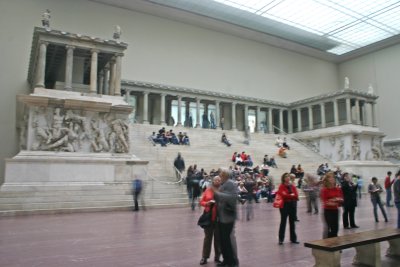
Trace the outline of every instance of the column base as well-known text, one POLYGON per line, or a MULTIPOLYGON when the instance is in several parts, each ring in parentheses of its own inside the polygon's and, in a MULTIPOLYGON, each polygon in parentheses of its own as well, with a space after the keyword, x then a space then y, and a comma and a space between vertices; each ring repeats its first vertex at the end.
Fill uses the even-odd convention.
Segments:
POLYGON ((195 128, 201 128, 201 125, 200 124, 196 124, 195 128))
POLYGON ((142 124, 150 124, 149 121, 143 121, 142 124))
POLYGON ((168 125, 164 122, 160 122, 160 125, 162 126, 166 126, 168 125))
POLYGON ((176 125, 176 127, 181 127, 182 125, 181 121, 180 123, 179 121, 176 125))

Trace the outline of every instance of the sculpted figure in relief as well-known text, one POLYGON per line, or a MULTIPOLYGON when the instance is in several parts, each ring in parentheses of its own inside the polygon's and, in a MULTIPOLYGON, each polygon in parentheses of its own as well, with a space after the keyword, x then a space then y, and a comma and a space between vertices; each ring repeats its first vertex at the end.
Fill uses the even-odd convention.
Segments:
POLYGON ((360 147, 360 140, 359 140, 357 135, 356 134, 353 138, 352 151, 353 156, 353 160, 360 160, 360 156, 361 152, 360 147))
POLYGON ((376 137, 371 139, 371 146, 372 158, 375 160, 381 160, 382 158, 382 150, 381 141, 382 141, 380 137, 376 137))
POLYGON ((123 120, 119 119, 115 119, 110 123, 111 131, 109 139, 110 143, 111 150, 117 153, 125 153, 129 152, 129 147, 128 143, 129 135, 129 127, 123 120))
POLYGON ((93 139, 91 141, 91 146, 93 151, 96 152, 109 151, 110 148, 105 136, 104 130, 100 128, 97 124, 96 120, 92 120, 91 123, 92 131, 93 135, 93 139))
POLYGON ((344 141, 342 138, 339 143, 338 154, 339 158, 339 162, 340 161, 344 160, 344 141))

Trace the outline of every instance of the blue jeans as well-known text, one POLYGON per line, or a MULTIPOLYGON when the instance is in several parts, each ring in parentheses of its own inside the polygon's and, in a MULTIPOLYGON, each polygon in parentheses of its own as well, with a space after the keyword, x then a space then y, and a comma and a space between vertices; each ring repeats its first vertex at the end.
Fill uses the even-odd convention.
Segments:
POLYGON ((397 228, 400 229, 400 202, 395 202, 396 207, 398 212, 397 224, 397 228))
POLYGON ((391 207, 390 202, 392 199, 392 193, 391 188, 387 188, 389 189, 386 189, 386 206, 387 206, 389 207, 390 205, 391 207))
POLYGON ((381 201, 379 197, 377 198, 371 199, 371 201, 373 205, 373 210, 376 223, 377 222, 379 221, 378 218, 377 209, 378 204, 386 222, 388 220, 387 217, 386 212, 381 201))

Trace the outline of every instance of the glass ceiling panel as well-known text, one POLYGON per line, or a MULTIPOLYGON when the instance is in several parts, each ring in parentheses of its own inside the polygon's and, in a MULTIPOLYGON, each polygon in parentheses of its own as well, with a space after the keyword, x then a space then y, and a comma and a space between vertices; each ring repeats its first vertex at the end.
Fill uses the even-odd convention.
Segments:
POLYGON ((326 52, 341 55, 362 47, 400 34, 400 0, 184 0, 148 0, 148 1, 185 10, 251 29, 271 35, 279 37, 326 52))
POLYGON ((303 30, 326 37, 339 42, 338 46, 325 51, 339 55, 387 38, 400 33, 400 1, 392 0, 303 0, 277 0, 273 1, 269 0, 213 0, 216 2, 264 17, 264 18, 280 22, 297 28, 303 30))

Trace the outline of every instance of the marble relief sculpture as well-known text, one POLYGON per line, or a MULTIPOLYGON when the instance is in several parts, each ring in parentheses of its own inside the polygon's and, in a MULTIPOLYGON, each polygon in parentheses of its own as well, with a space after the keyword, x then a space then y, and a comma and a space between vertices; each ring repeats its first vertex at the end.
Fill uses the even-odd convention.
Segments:
POLYGON ((349 89, 350 88, 349 85, 350 87, 350 82, 348 77, 345 77, 344 82, 344 89, 349 89))
POLYGON ((358 160, 362 159, 360 157, 361 153, 360 146, 360 141, 357 135, 354 135, 353 138, 352 150, 353 160, 358 160))
POLYGON ((344 154, 345 150, 344 152, 344 140, 342 139, 340 139, 338 151, 339 161, 341 161, 345 159, 344 154))
POLYGON ((371 151, 373 160, 381 160, 382 158, 382 139, 380 137, 376 137, 371 139, 371 151))
POLYGON ((31 150, 44 151, 81 152, 101 152, 124 153, 129 152, 129 128, 127 123, 123 119, 99 120, 99 114, 93 112, 89 114, 79 114, 71 110, 64 111, 61 108, 47 109, 40 108, 34 112, 32 121, 33 139, 31 150))

